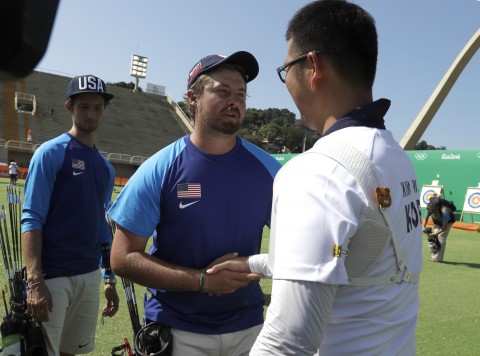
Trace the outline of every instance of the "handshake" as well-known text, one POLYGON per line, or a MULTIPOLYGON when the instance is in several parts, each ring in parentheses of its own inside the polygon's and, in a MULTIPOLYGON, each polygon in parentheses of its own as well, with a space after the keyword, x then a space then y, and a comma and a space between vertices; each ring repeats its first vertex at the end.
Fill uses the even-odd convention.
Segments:
POLYGON ((430 227, 426 227, 425 229, 424 227, 423 233, 427 234, 431 234, 432 232, 432 228, 430 227))

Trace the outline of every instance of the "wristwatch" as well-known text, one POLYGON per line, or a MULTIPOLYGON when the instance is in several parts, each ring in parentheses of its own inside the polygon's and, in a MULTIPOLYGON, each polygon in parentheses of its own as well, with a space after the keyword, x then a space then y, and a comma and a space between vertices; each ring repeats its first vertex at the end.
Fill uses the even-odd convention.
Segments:
POLYGON ((117 282, 115 277, 107 277, 109 278, 105 278, 104 281, 105 284, 110 284, 115 285, 117 282))

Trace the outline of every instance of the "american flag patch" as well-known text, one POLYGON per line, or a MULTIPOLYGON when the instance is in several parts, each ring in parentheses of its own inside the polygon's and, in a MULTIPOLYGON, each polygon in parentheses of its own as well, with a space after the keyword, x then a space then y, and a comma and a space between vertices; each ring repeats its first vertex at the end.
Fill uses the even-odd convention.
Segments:
POLYGON ((201 184, 199 183, 184 183, 182 184, 178 184, 177 187, 177 198, 201 198, 201 184))
POLYGON ((81 170, 85 170, 85 162, 82 160, 72 159, 72 168, 75 169, 81 170))

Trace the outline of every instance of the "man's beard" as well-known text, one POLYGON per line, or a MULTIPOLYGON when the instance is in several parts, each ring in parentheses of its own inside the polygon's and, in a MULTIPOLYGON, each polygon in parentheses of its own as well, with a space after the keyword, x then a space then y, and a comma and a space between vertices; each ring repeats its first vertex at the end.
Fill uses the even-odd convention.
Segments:
MULTIPOLYGON (((226 120, 222 120, 221 116, 225 110, 212 119, 213 115, 209 112, 199 112, 201 124, 210 129, 224 134, 231 135, 236 134, 240 130, 242 123, 241 119, 236 121, 226 120)), ((240 112, 236 109, 230 109, 236 111, 240 118, 240 112)))

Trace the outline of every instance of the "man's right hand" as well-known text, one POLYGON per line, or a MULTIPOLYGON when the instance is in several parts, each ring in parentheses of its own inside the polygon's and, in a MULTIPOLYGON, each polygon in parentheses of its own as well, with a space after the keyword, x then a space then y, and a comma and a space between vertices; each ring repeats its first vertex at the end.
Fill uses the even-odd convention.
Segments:
POLYGON ((210 264, 207 269, 207 273, 204 290, 211 295, 219 295, 233 293, 238 289, 247 286, 252 281, 262 279, 263 275, 255 273, 250 273, 250 270, 248 262, 248 257, 237 257, 236 252, 231 254, 227 254, 217 259, 210 264))
POLYGON ((226 269, 232 271, 250 273, 250 269, 248 261, 248 257, 237 257, 235 255, 226 260, 223 256, 219 258, 210 264, 207 269, 207 274, 214 274, 222 270, 226 269))
POLYGON ((218 295, 229 294, 234 292, 240 288, 247 286, 251 281, 258 280, 264 277, 260 274, 241 272, 234 271, 226 269, 223 269, 213 274, 207 273, 205 280, 204 291, 210 295, 218 295))

